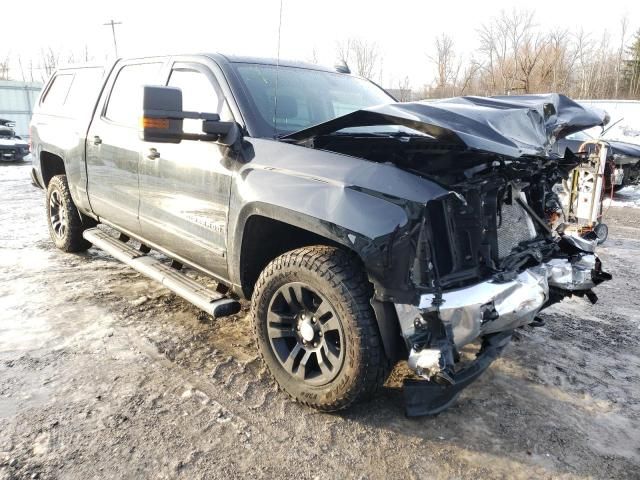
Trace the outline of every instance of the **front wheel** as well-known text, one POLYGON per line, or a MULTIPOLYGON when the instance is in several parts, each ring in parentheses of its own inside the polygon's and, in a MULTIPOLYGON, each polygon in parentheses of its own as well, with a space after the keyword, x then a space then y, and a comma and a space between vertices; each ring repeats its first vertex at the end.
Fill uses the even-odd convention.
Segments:
POLYGON ((47 189, 46 198, 46 210, 50 236, 56 247, 66 252, 78 252, 86 250, 91 247, 91 243, 85 240, 82 235, 83 231, 87 228, 83 223, 80 215, 72 199, 66 177, 66 175, 56 175, 50 181, 47 189))
POLYGON ((280 387, 299 402, 323 411, 333 411, 345 408, 374 394, 384 382, 388 367, 371 304, 372 289, 356 258, 348 252, 333 247, 317 246, 303 248, 289 252, 277 258, 266 267, 258 279, 252 299, 252 314, 257 341, 262 358, 280 387))

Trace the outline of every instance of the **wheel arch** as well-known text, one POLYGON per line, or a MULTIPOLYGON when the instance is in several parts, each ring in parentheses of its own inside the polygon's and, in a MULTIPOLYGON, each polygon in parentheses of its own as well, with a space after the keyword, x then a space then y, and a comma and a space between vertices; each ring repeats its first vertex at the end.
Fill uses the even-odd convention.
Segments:
MULTIPOLYGON (((307 246, 318 245, 332 246, 353 252, 360 262, 364 272, 374 286, 374 290, 380 288, 378 282, 368 269, 364 259, 371 244, 364 236, 347 228, 287 209, 277 208, 272 205, 254 204, 244 209, 237 226, 235 245, 240 247, 230 252, 230 264, 235 266, 235 271, 231 271, 241 289, 239 293, 246 298, 251 298, 256 280, 266 265, 274 259, 288 251, 307 246)), ((371 303, 387 358, 393 361, 403 357, 404 348, 398 318, 391 302, 372 298, 371 303)))
POLYGON ((317 245, 334 246, 357 252, 341 235, 335 234, 336 230, 320 224, 318 220, 298 213, 265 205, 255 205, 245 209, 238 223, 235 236, 236 240, 235 245, 241 247, 230 252, 230 263, 236 267, 232 273, 241 287, 243 296, 250 298, 256 281, 260 273, 268 263, 285 252, 306 246, 317 245))
POLYGON ((40 168, 43 182, 43 189, 47 189, 50 181, 54 176, 66 174, 66 169, 63 157, 59 155, 46 150, 42 150, 39 155, 40 168))

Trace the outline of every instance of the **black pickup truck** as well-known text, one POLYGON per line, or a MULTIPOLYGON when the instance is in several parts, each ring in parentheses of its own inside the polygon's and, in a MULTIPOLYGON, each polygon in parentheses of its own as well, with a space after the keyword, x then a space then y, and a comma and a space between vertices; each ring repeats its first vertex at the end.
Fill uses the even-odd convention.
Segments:
POLYGON ((17 135, 14 129, 15 123, 10 120, 0 118, 0 161, 21 161, 29 154, 29 144, 17 135))
POLYGON ((555 139, 605 122, 605 116, 557 94, 494 98, 464 97, 429 103, 398 103, 377 85, 356 76, 306 64, 209 54, 118 60, 113 66, 58 69, 44 88, 32 122, 33 182, 44 189, 51 239, 62 250, 73 253, 97 246, 172 290, 215 317, 237 313, 241 297, 249 299, 260 354, 279 385, 295 399, 320 410, 334 411, 375 393, 394 364, 405 359, 416 375, 404 383, 408 415, 431 414, 442 410, 502 352, 514 329, 535 321, 539 310, 574 294, 596 301, 592 288, 608 277, 594 251, 594 243, 549 229, 547 215, 558 203, 552 189, 578 162, 569 152, 563 158, 550 152, 555 139), (184 273, 190 267, 218 281, 216 290, 202 286, 184 273), (478 344, 476 358, 462 356, 462 346, 478 344))

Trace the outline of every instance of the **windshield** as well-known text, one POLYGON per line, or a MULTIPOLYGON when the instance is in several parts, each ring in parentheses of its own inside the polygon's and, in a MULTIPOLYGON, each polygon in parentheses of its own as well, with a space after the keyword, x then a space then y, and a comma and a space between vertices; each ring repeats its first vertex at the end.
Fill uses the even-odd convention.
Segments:
POLYGON ((321 123, 366 107, 394 102, 393 98, 374 84, 366 80, 349 75, 294 67, 279 67, 277 78, 277 103, 275 99, 277 66, 270 65, 237 63, 235 67, 244 86, 249 95, 258 114, 259 136, 268 137, 285 135, 321 123))

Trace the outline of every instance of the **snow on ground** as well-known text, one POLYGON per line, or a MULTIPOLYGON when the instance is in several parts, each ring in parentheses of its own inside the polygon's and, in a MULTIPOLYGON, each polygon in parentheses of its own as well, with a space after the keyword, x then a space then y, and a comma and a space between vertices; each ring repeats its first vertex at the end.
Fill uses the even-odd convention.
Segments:
POLYGON ((566 299, 539 314, 545 325, 520 329, 501 357, 445 411, 434 417, 409 419, 404 417, 401 387, 407 364, 394 370, 386 386, 373 400, 343 412, 324 414, 295 403, 277 389, 258 358, 247 301, 239 314, 214 320, 165 289, 95 248, 81 254, 68 254, 56 249, 49 238, 42 191, 30 186, 30 163, 0 163, 0 479, 171 478, 249 478, 308 479, 312 478, 557 479, 640 479, 640 285, 636 278, 640 265, 640 208, 612 208, 608 211, 609 239, 598 249, 605 269, 615 277, 597 287, 599 301, 593 306, 584 298, 566 299))
POLYGON ((614 197, 611 203, 612 206, 619 207, 625 207, 640 208, 640 185, 631 185, 633 186, 628 186, 615 193, 614 197))

